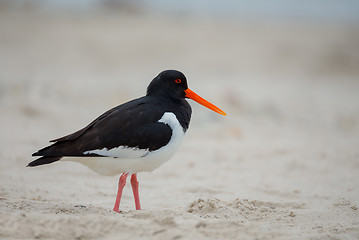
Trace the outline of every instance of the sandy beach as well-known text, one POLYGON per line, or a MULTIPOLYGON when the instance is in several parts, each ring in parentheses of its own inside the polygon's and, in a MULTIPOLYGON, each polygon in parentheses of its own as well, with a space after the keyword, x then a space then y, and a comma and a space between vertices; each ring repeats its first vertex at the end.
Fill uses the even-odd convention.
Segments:
POLYGON ((102 12, 90 14, 48 13, 33 11, 0 11, 0 239, 359 239, 359 24, 262 21, 234 21, 226 19, 183 18, 147 14, 102 12), (193 111, 190 128, 177 154, 169 161, 151 173, 138 173, 142 211, 135 210, 130 184, 125 187, 119 215, 112 210, 117 190, 118 177, 104 177, 75 162, 60 162, 34 168, 26 168, 33 152, 48 145, 48 141, 76 131, 110 108, 145 94, 147 85, 161 70, 178 69, 187 76, 189 87, 227 112, 228 116, 223 117, 189 100, 193 111))

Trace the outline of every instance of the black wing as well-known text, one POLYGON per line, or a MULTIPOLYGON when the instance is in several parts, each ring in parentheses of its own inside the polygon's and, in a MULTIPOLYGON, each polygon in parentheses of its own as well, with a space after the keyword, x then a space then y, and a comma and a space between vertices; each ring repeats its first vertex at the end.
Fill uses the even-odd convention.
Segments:
POLYGON ((154 104, 148 97, 143 97, 115 107, 103 114, 84 128, 72 134, 53 140, 55 143, 50 146, 44 148, 33 154, 33 156, 55 157, 70 156, 99 156, 95 154, 83 154, 87 151, 106 148, 109 149, 121 146, 134 147, 142 149, 148 149, 152 151, 156 150, 167 144, 172 136, 172 129, 167 125, 157 121, 163 116, 163 105, 159 102, 154 104))

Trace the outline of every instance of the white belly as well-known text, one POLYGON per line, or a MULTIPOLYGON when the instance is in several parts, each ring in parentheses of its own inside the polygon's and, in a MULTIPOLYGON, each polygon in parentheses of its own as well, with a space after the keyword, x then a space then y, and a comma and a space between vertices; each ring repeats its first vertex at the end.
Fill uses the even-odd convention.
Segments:
POLYGON ((177 150, 179 146, 182 142, 185 134, 182 127, 174 114, 167 111, 158 122, 161 122, 168 125, 172 130, 172 135, 170 141, 164 146, 154 151, 150 151, 146 149, 131 148, 123 146, 111 149, 96 149, 84 152, 87 154, 93 153, 100 154, 107 157, 68 157, 61 159, 65 161, 73 161, 80 162, 99 174, 111 176, 117 175, 124 172, 131 173, 146 171, 152 171, 170 159, 177 150))

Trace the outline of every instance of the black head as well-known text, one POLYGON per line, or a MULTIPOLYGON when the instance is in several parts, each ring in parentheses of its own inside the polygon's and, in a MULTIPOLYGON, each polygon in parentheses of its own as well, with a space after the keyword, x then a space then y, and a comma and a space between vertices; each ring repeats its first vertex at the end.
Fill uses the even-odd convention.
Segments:
POLYGON ((177 102, 185 98, 189 98, 210 109, 222 115, 226 115, 227 114, 211 103, 204 99, 188 88, 187 82, 186 78, 183 73, 175 70, 165 70, 152 80, 147 89, 147 96, 158 96, 165 97, 177 102))
POLYGON ((157 76, 152 80, 147 89, 147 96, 154 95, 166 96, 174 99, 178 99, 185 98, 186 95, 185 90, 189 88, 188 87, 186 78, 183 73, 180 72, 175 70, 167 70, 163 71, 157 76))

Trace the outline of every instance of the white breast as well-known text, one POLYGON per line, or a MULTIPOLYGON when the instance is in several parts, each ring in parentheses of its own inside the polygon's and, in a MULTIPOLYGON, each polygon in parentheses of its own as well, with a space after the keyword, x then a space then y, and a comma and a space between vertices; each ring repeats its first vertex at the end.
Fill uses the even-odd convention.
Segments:
POLYGON ((90 154, 92 153, 101 155, 105 157, 65 158, 63 160, 77 161, 87 166, 91 169, 100 174, 113 176, 125 172, 132 173, 144 171, 152 171, 170 159, 177 150, 179 146, 182 142, 185 134, 182 127, 174 113, 166 112, 164 114, 158 122, 166 124, 172 129, 172 135, 170 141, 164 146, 154 151, 149 151, 149 149, 145 149, 133 148, 125 146, 120 146, 116 148, 109 149, 105 148, 101 149, 96 149, 84 152, 84 154, 90 154))

